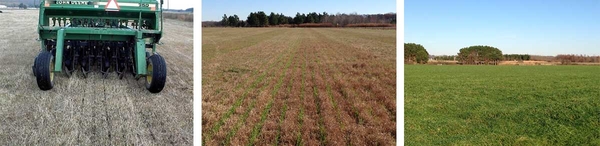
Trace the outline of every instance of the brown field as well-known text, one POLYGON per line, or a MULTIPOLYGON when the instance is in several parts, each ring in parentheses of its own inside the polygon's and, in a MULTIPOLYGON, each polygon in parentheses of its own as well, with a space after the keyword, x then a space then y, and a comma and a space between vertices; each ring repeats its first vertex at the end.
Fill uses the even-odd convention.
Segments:
POLYGON ((181 20, 182 21, 193 22, 193 13, 181 12, 164 12, 163 15, 164 18, 173 19, 181 20))
POLYGON ((143 80, 135 81, 131 75, 120 81, 115 73, 111 74, 108 79, 102 79, 99 72, 92 73, 87 79, 82 78, 80 71, 70 78, 63 74, 56 74, 54 89, 47 91, 40 91, 32 72, 33 61, 40 49, 40 43, 36 41, 37 35, 38 10, 6 10, 0 16, 0 35, 0 77, 0 145, 191 145, 193 136, 192 91, 193 80, 192 49, 193 43, 192 39, 193 31, 191 22, 185 22, 174 20, 165 20, 164 28, 163 45, 159 45, 157 50, 166 60, 168 72, 165 89, 160 94, 151 94, 145 88, 143 80))
POLYGON ((202 96, 202 141, 207 145, 246 145, 250 144, 265 145, 396 145, 396 107, 395 103, 396 71, 395 67, 396 55, 396 30, 321 28, 203 28, 202 45, 202 96))

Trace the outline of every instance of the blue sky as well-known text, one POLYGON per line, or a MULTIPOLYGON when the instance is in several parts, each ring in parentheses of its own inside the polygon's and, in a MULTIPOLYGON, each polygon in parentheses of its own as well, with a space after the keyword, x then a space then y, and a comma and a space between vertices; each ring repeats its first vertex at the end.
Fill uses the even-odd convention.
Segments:
POLYGON ((319 13, 326 12, 330 14, 341 13, 353 13, 355 12, 359 14, 374 14, 396 12, 396 0, 262 0, 258 1, 248 0, 202 0, 202 21, 220 21, 224 13, 228 16, 236 14, 243 20, 246 19, 250 12, 263 11, 268 15, 270 12, 281 13, 287 16, 295 16, 296 12, 305 13, 315 12, 319 13))
POLYGON ((459 49, 473 45, 489 45, 499 48, 505 54, 527 54, 542 55, 575 54, 600 55, 600 0, 488 0, 404 0, 404 22, 405 42, 409 42, 421 44, 433 55, 456 55, 459 49))

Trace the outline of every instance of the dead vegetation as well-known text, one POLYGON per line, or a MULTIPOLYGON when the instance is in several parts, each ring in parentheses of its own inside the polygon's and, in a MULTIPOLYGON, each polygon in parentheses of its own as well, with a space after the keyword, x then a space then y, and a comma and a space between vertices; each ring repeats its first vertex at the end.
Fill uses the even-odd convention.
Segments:
POLYGON ((2 36, 0 36, 0 76, 0 138, 0 145, 191 145, 193 135, 192 92, 193 78, 192 53, 193 39, 192 23, 168 19, 165 20, 163 44, 158 46, 157 50, 165 59, 168 65, 167 84, 162 92, 158 94, 151 94, 145 88, 142 80, 136 81, 130 76, 120 81, 115 74, 110 75, 108 79, 102 79, 100 73, 93 73, 85 80, 80 73, 70 78, 62 74, 57 74, 54 89, 47 91, 39 90, 31 70, 34 59, 38 52, 41 45, 36 40, 38 35, 36 31, 38 11, 28 10, 10 10, 11 15, 6 15, 0 23, 2 36))
POLYGON ((203 95, 202 100, 203 142, 208 145, 230 144, 235 145, 259 144, 272 145, 395 145, 395 123, 395 85, 395 55, 396 51, 395 30, 347 29, 313 28, 203 28, 203 95), (245 72, 231 72, 227 70, 240 68, 245 72))
POLYGON ((305 23, 297 25, 297 27, 336 27, 331 23, 305 23))
POLYGON ((396 25, 397 24, 383 23, 359 23, 357 24, 349 24, 345 27, 395 27, 396 25))
POLYGON ((164 18, 170 19, 174 19, 182 21, 191 22, 193 22, 193 13, 183 12, 164 12, 163 15, 164 18))

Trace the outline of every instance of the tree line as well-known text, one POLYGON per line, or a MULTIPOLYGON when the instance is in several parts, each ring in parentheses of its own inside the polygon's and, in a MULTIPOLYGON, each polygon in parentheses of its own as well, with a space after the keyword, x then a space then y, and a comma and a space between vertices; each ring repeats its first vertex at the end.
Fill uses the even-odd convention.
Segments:
POLYGON ((527 54, 505 54, 504 56, 503 54, 504 61, 511 61, 516 60, 518 61, 531 60, 531 55, 527 54))
POLYGON ((563 64, 570 64, 578 62, 581 63, 596 63, 600 62, 600 56, 593 56, 583 55, 565 54, 560 54, 555 57, 556 62, 557 61, 560 61, 562 65, 563 64))
POLYGON ((25 4, 21 3, 18 5, 19 9, 26 9, 29 7, 25 4))
MULTIPOLYGON (((550 62, 552 61, 561 62, 562 64, 581 63, 600 63, 600 56, 579 55, 571 54, 560 54, 556 56, 542 56, 538 55, 520 54, 504 54, 502 60, 505 61, 546 61, 550 62)), ((457 55, 440 55, 432 57, 435 60, 456 60, 457 55)))
POLYGON ((434 56, 434 58, 432 59, 437 60, 454 60, 452 61, 456 60, 456 57, 458 56, 454 55, 437 55, 439 56, 434 56))
POLYGON ((10 8, 10 7, 15 8, 23 9, 34 8, 39 8, 39 5, 41 0, 0 0, 0 5, 4 5, 10 8))
POLYGON ((339 27, 352 26, 352 24, 364 24, 359 26, 395 26, 396 20, 396 13, 376 14, 359 15, 355 13, 351 14, 330 14, 326 12, 319 13, 315 12, 308 13, 306 14, 297 12, 295 16, 287 16, 281 13, 276 13, 272 12, 268 15, 263 11, 259 11, 255 12, 251 12, 247 17, 246 21, 240 20, 239 16, 236 14, 228 16, 224 14, 220 22, 203 22, 203 27, 216 27, 220 26, 225 27, 257 27, 280 26, 312 26, 339 27), (377 25, 379 24, 390 24, 388 25, 377 25))
MULTIPOLYGON (((502 58, 503 61, 511 61, 516 60, 521 61, 532 60, 532 56, 528 54, 504 54, 502 58)), ((457 55, 437 55, 432 58, 435 60, 457 60, 457 55)))
POLYGON ((560 54, 556 56, 544 56, 524 54, 502 54, 502 51, 500 49, 490 46, 484 46, 480 45, 461 48, 457 54, 458 55, 448 55, 430 56, 426 49, 422 45, 414 43, 404 43, 404 63, 413 63, 426 64, 431 57, 434 60, 449 60, 458 61, 459 64, 488 64, 497 65, 501 61, 511 61, 515 60, 522 61, 530 60, 537 61, 553 61, 560 62, 565 65, 577 63, 600 63, 600 56, 579 55, 571 54, 560 54))
MULTIPOLYGON (((433 59, 438 60, 457 60, 461 64, 492 64, 497 65, 503 58, 502 52, 497 48, 489 46, 483 46, 479 45, 477 46, 473 46, 467 47, 460 49, 458 54, 456 55, 433 56, 432 60, 433 59)), ((413 43, 404 43, 404 63, 418 63, 423 64, 427 63, 430 57, 426 49, 422 45, 413 43)))

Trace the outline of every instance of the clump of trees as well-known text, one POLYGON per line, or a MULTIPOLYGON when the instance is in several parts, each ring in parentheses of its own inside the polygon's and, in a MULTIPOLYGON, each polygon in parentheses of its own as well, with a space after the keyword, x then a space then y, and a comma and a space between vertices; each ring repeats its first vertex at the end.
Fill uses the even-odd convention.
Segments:
MULTIPOLYGON (((257 27, 265 27, 270 25, 269 20, 271 19, 274 21, 276 16, 273 13, 273 17, 267 16, 263 11, 259 11, 255 13, 252 12, 247 18, 247 24, 248 26, 257 27)), ((274 24, 275 22, 270 22, 274 24)))
POLYGON ((313 12, 307 14, 298 12, 295 16, 285 16, 285 15, 272 12, 268 15, 262 11, 252 12, 247 16, 246 22, 240 21, 236 14, 228 17, 225 13, 219 24, 212 22, 202 22, 205 23, 211 23, 203 26, 219 26, 242 27, 257 27, 280 26, 290 26, 313 27, 311 26, 320 27, 391 27, 395 26, 396 20, 396 13, 376 14, 360 15, 355 13, 353 14, 342 14, 338 13, 333 15, 326 12, 321 13, 313 12))
POLYGON ((497 48, 489 46, 483 46, 479 45, 477 46, 473 46, 467 47, 460 49, 459 53, 458 54, 458 61, 463 64, 492 64, 496 65, 502 60, 503 56, 501 51, 497 48))
POLYGON ((222 16, 221 24, 222 26, 226 26, 237 27, 241 25, 242 23, 243 25, 243 21, 240 21, 238 16, 237 15, 229 16, 228 18, 226 14, 224 14, 223 18, 222 16))
POLYGON ((407 63, 415 63, 426 64, 429 58, 429 54, 423 46, 419 44, 411 43, 405 43, 404 46, 404 62, 407 63))
POLYGON ((583 63, 596 63, 600 62, 600 56, 593 56, 583 55, 565 54, 560 54, 555 57, 555 60, 562 62, 560 63, 566 65, 576 63, 576 62, 583 63))
POLYGON ((503 60, 507 61, 518 60, 518 61, 531 60, 531 55, 525 54, 504 54, 503 56, 503 60))

